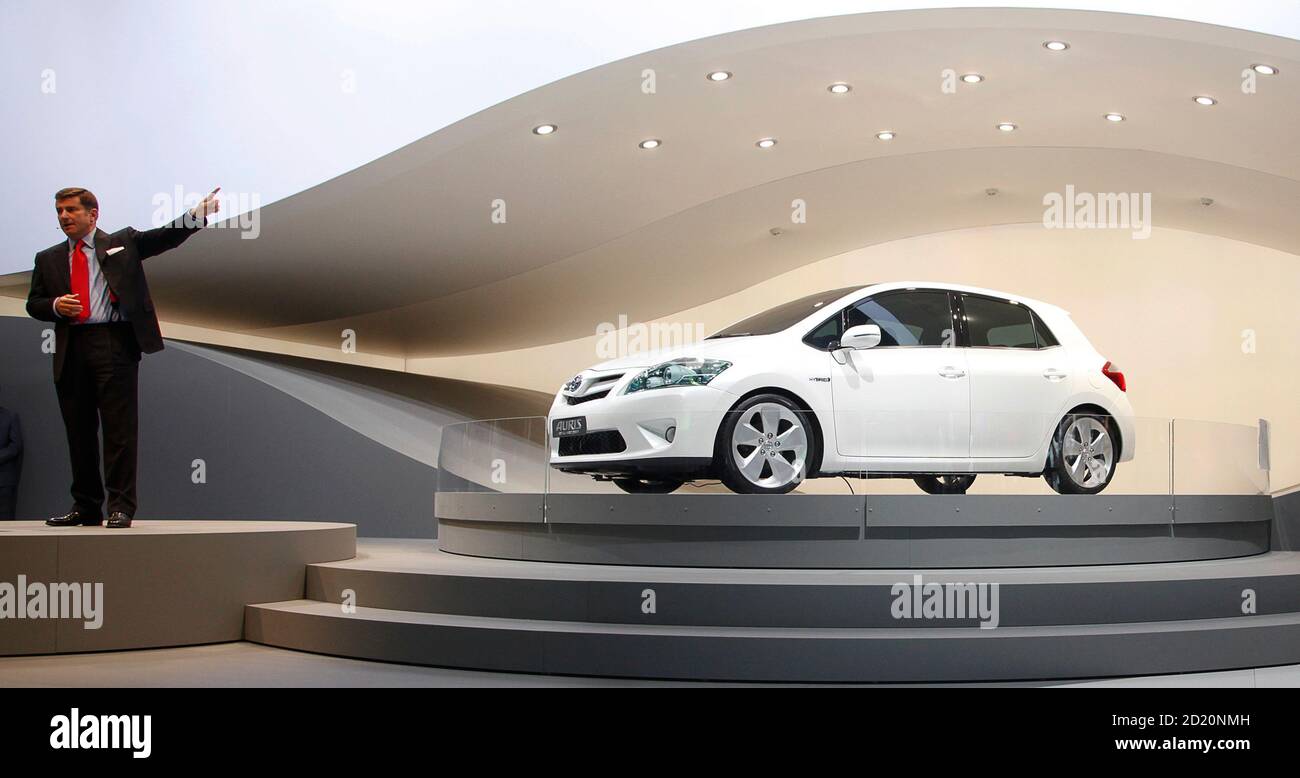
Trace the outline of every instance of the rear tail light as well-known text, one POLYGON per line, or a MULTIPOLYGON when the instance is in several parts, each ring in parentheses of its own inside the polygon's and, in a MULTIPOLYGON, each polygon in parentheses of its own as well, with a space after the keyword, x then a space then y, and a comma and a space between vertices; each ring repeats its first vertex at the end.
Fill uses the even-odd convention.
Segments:
POLYGON ((1102 368, 1102 373, 1118 387, 1122 391, 1126 392, 1126 381, 1124 375, 1113 362, 1107 361, 1102 368))

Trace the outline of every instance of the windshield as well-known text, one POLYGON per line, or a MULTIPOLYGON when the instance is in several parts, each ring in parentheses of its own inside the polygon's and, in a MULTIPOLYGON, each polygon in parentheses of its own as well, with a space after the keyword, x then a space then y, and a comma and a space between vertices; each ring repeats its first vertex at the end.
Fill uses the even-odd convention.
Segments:
POLYGON ((821 292, 779 305, 736 323, 712 335, 709 339, 772 334, 787 329, 806 317, 817 312, 830 303, 855 291, 864 288, 865 284, 821 292))

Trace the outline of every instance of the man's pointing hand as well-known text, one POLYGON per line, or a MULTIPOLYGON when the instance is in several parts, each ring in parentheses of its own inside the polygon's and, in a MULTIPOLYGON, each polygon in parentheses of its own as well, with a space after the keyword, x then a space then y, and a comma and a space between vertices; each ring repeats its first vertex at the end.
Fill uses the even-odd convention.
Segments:
POLYGON ((205 222, 207 216, 219 212, 220 208, 220 201, 216 196, 221 187, 217 187, 190 211, 191 218, 197 221, 201 224, 205 222))

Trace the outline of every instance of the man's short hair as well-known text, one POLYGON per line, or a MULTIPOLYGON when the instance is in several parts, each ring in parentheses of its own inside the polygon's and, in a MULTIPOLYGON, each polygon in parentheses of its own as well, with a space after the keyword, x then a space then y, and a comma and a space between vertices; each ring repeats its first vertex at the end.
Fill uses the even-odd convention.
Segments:
POLYGON ((98 209, 98 203, 97 199, 93 193, 86 189, 78 187, 70 187, 59 190, 54 196, 55 202, 75 197, 79 198, 81 204, 86 210, 94 209, 98 209))

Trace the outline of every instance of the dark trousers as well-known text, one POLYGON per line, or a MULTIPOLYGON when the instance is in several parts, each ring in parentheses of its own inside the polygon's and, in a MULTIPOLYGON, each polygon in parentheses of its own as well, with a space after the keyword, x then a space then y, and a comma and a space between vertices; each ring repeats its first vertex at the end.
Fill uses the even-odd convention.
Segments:
POLYGON ((0 520, 13 520, 15 517, 17 490, 17 486, 0 486, 0 520))
POLYGON ((73 478, 71 492, 76 508, 92 517, 100 516, 107 484, 107 510, 134 517, 136 506, 138 400, 137 396, 139 351, 130 323, 71 325, 64 365, 56 388, 68 440, 73 478), (103 434, 104 478, 100 477, 99 448, 99 431, 102 424, 103 434))

